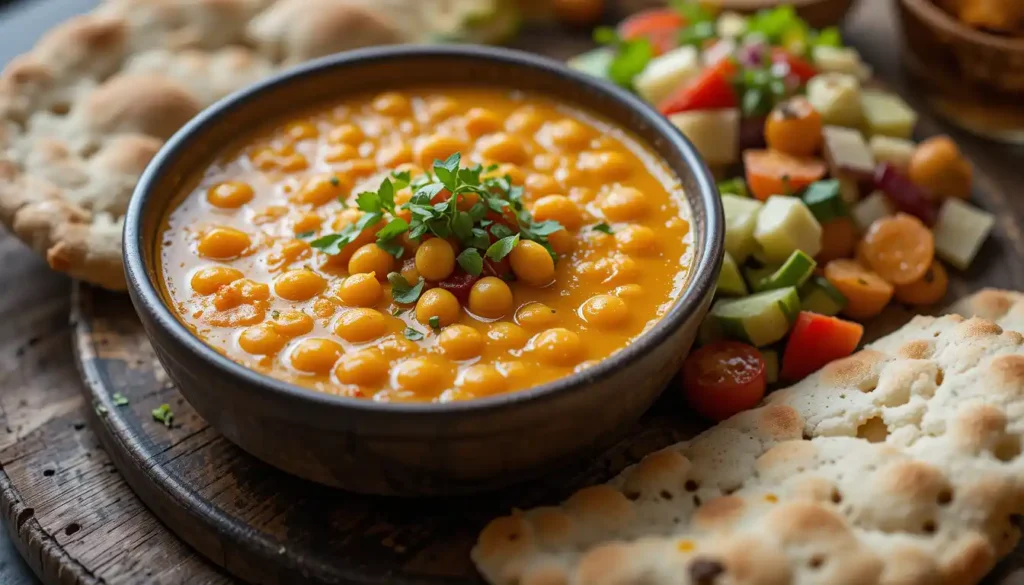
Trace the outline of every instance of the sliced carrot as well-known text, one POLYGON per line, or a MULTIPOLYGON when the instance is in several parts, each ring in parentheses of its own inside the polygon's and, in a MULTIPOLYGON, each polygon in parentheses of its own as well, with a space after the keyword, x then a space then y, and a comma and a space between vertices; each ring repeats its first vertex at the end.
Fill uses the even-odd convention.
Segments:
POLYGON ((870 270, 870 265, 868 262, 865 252, 865 244, 862 238, 855 246, 854 257, 857 263, 858 263, 865 268, 870 270))
POLYGON ((808 157, 797 157, 773 150, 755 150, 749 149, 744 152, 744 162, 748 187, 753 195, 760 200, 764 200, 773 195, 795 194, 824 177, 827 171, 826 165, 822 160, 808 157))
POLYGON ((948 275, 942 264, 937 260, 933 260, 932 264, 926 271, 922 278, 909 284, 896 286, 894 296, 900 302, 912 305, 932 305, 938 303, 945 296, 948 286, 948 275))
POLYGON ((791 332, 784 353, 780 375, 783 380, 794 381, 801 379, 832 361, 851 355, 860 342, 863 334, 863 325, 828 316, 803 311, 799 314, 791 332))
POLYGON ((880 218, 871 225, 864 236, 864 254, 869 266, 885 280, 895 285, 906 285, 921 279, 932 263, 935 251, 932 231, 916 217, 903 213, 899 213, 894 216, 880 218))
POLYGON ((849 317, 857 319, 864 319, 875 316, 881 312, 892 298, 894 291, 893 286, 878 275, 853 260, 847 259, 838 259, 828 263, 825 268, 825 278, 846 297, 848 302, 843 314, 849 317))
POLYGON ((822 224, 822 232, 821 249, 815 258, 818 262, 823 264, 835 259, 851 257, 858 242, 858 233, 855 225, 849 217, 838 217, 822 224))

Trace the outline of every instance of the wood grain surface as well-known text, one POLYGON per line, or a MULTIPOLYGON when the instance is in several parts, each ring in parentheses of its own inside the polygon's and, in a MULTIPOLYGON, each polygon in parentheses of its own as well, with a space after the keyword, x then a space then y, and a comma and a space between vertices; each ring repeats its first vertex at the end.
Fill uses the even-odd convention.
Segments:
MULTIPOLYGON (((549 500, 572 483, 613 470, 656 443, 675 439, 676 426, 649 425, 650 442, 614 455, 594 468, 578 470, 553 488, 529 489, 497 499, 450 502, 381 504, 292 480, 237 452, 197 419, 158 374, 132 327, 127 296, 82 297, 90 316, 92 356, 103 359, 107 380, 91 379, 93 392, 116 379, 132 392, 128 406, 107 405, 107 414, 99 416, 86 398, 74 364, 72 332, 77 323, 68 324, 70 284, 4 233, 0 237, 0 462, 0 514, 21 553, 45 583, 178 584, 231 583, 234 579, 175 537, 131 490, 86 422, 90 419, 109 441, 130 437, 135 443, 110 444, 119 467, 131 471, 136 487, 152 486, 145 496, 169 525, 195 541, 216 564, 260 582, 291 583, 332 579, 332 568, 303 561, 328 558, 333 550, 348 550, 350 575, 363 582, 400 583, 399 575, 425 575, 412 582, 463 583, 468 565, 463 551, 478 526, 478 520, 494 509, 549 500), (169 400, 177 413, 177 426, 164 429, 147 417, 148 409, 169 400), (164 488, 176 483, 203 498, 174 500, 164 488), (242 518, 276 541, 232 530, 241 526, 231 518, 242 518), (271 501, 252 497, 270 484, 288 488, 271 501), (131 452, 156 455, 154 461, 130 460, 131 452), (387 572, 384 553, 392 555, 396 572, 387 572), (378 563, 363 562, 362 552, 377 555, 378 563)), ((970 282, 1024 288, 1024 243, 1016 218, 1024 216, 1024 198, 1017 195, 1024 168, 1024 151, 997 146, 952 132, 991 184, 982 185, 986 205, 1000 211, 999 239, 984 248, 984 259, 971 269, 970 282)), ((888 4, 882 0, 863 0, 848 27, 848 35, 889 83, 903 90, 888 4)), ((1024 576, 1014 571, 1020 562, 1001 565, 987 583, 1004 585, 1024 585, 1024 576)), ((581 36, 575 44, 559 47, 567 53, 586 43, 581 36)), ((17 583, 0 569, 0 583, 17 583)), ((926 132, 948 129, 926 123, 926 132)))

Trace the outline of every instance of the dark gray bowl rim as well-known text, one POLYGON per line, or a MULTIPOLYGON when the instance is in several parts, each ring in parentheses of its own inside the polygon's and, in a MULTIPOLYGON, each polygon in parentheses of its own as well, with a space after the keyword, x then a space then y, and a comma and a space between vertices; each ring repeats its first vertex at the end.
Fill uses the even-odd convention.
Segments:
POLYGON ((235 379, 259 392, 273 392, 283 397, 308 402, 312 406, 338 407, 363 412, 406 414, 442 414, 497 410, 520 403, 551 398, 564 392, 585 391, 590 382, 617 368, 626 367, 651 346, 660 343, 697 313, 702 302, 713 292, 723 255, 724 216, 715 181, 694 147, 667 119, 640 99, 623 89, 572 69, 555 60, 518 50, 470 45, 400 45, 353 50, 310 61, 281 72, 231 94, 208 107, 175 133, 165 144, 147 167, 138 182, 125 215, 123 250, 127 282, 137 298, 136 310, 148 312, 156 324, 198 359, 206 361, 235 379), (512 66, 538 69, 562 77, 568 82, 585 86, 588 91, 604 94, 637 113, 677 151, 693 175, 706 216, 706 239, 694 244, 697 263, 692 265, 689 283, 671 308, 654 326, 618 352, 581 371, 539 386, 477 399, 442 403, 430 402, 384 402, 333 395, 283 381, 257 372, 215 351, 187 328, 171 311, 149 275, 156 274, 155 267, 148 267, 144 262, 142 221, 149 201, 149 192, 164 176, 166 168, 189 143, 209 126, 217 123, 223 113, 245 105, 264 91, 325 69, 407 58, 445 58, 490 60, 512 66))

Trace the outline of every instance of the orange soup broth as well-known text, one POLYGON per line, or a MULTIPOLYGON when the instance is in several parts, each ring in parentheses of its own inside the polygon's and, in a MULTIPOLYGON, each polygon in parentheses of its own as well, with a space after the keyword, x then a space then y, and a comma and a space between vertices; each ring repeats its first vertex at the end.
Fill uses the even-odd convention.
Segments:
MULTIPOLYGON (((159 250, 162 293, 181 321, 210 346, 235 361, 264 374, 322 392, 382 401, 444 401, 474 398, 528 388, 572 374, 622 350, 664 316, 687 285, 692 254, 692 236, 681 185, 662 160, 631 133, 585 111, 533 95, 486 88, 423 88, 345 98, 334 105, 312 109, 254 131, 211 164, 166 216, 159 250), (383 337, 353 344, 333 332, 346 307, 337 290, 348 274, 345 263, 309 246, 309 240, 335 232, 358 217, 355 201, 360 191, 376 191, 385 173, 399 166, 417 171, 430 136, 453 136, 461 147, 463 166, 510 161, 500 169, 525 184, 524 202, 529 210, 543 195, 564 194, 579 208, 583 222, 560 243, 554 282, 543 289, 512 281, 513 311, 499 319, 479 319, 464 306, 457 321, 480 332, 484 343, 478 358, 452 360, 437 346, 439 331, 417 320, 414 306, 394 303, 386 278, 380 298, 373 306, 388 322, 383 337), (387 360, 387 373, 368 384, 341 383, 329 356, 313 373, 294 368, 292 356, 297 345, 311 339, 326 339, 339 344, 337 358, 373 347, 387 360), (285 271, 305 268, 324 279, 323 290, 304 300, 286 300, 277 294, 276 280, 285 271), (250 239, 239 253, 218 259, 202 256, 200 242, 215 227, 233 227, 250 239), (552 358, 537 349, 534 336, 549 328, 565 328, 578 335, 581 347, 575 358, 552 358), (610 326, 595 326, 581 307, 600 293, 623 299, 629 315, 610 326), (627 221, 607 216, 609 196, 625 186, 642 192, 647 213, 627 221), (211 189, 228 180, 251 186, 251 198, 243 191, 240 205, 211 205, 211 189), (255 326, 275 333, 264 356, 243 350, 239 339, 255 326), (237 269, 229 275, 197 292, 192 285, 196 271, 216 266, 237 269), (335 194, 303 198, 304 187, 313 177, 338 177, 335 194), (485 148, 501 133, 521 145, 510 153, 485 148), (306 320, 307 315, 313 326, 308 332, 295 322, 306 320), (633 225, 651 229, 632 238, 633 225)), ((391 269, 397 272, 414 254, 409 251, 391 269)))

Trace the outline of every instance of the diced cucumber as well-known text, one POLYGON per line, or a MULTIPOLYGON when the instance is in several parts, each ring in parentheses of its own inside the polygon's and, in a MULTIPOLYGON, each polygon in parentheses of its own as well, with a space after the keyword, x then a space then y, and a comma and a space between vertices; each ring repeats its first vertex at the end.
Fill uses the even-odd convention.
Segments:
POLYGON ((869 80, 872 74, 871 67, 864 63, 856 49, 848 47, 819 46, 814 47, 812 54, 813 61, 819 71, 825 73, 842 73, 852 75, 862 82, 869 80))
POLYGON ((675 90, 690 80, 701 70, 700 55, 696 48, 692 46, 683 46, 667 52, 651 60, 641 72, 634 79, 634 86, 638 94, 648 102, 656 104, 664 100, 675 90))
POLYGON ((669 115, 669 121, 687 137, 707 163, 714 165, 728 165, 737 162, 739 153, 740 115, 738 108, 728 109, 687 111, 669 115))
POLYGON ((728 252, 725 252, 721 271, 719 275, 717 286, 717 293, 730 296, 742 296, 747 295, 749 291, 737 264, 728 252))
POLYGON ((789 287, 801 287, 812 274, 817 264, 815 260, 800 250, 795 250, 783 265, 773 272, 763 277, 756 283, 751 283, 752 288, 758 292, 789 287))
POLYGON ((820 251, 822 231, 821 225, 801 199, 791 196, 773 195, 767 200, 758 216, 753 238, 760 244, 766 259, 771 262, 785 262, 795 250, 800 250, 813 257, 820 251))
POLYGON ((772 265, 761 264, 744 266, 742 271, 745 278, 750 287, 755 292, 763 292, 764 289, 757 289, 758 285, 782 267, 776 264, 772 265))
POLYGON ((718 301, 710 312, 717 321, 725 338, 736 339, 760 347, 781 340, 788 332, 800 310, 800 302, 796 287, 787 288, 769 291, 738 299, 729 299, 718 301))
POLYGON ((859 230, 863 233, 877 220, 895 214, 895 209, 888 197, 882 191, 875 191, 854 206, 851 214, 855 224, 859 230))
POLYGON ((802 199, 819 223, 824 223, 836 218, 844 217, 849 214, 841 192, 840 182, 836 179, 818 181, 810 185, 803 193, 802 199))
POLYGON ((891 164, 901 171, 905 173, 909 167, 910 161, 917 147, 913 141, 881 135, 871 136, 869 142, 869 146, 877 163, 883 163, 887 162, 891 164))
POLYGON ((779 351, 774 349, 762 348, 760 351, 762 359, 765 365, 766 384, 773 384, 778 381, 779 367, 780 362, 779 357, 779 351))
POLYGON ((568 66, 574 69, 598 78, 607 79, 610 66, 615 57, 615 51, 610 47, 599 47, 576 56, 572 58, 567 62, 568 66))
POLYGON ((897 95, 877 90, 864 90, 861 94, 861 102, 866 132, 872 136, 882 135, 906 139, 910 138, 917 121, 917 113, 897 95))
POLYGON ((855 129, 836 126, 826 126, 823 131, 825 158, 829 165, 833 177, 851 173, 855 176, 872 176, 875 168, 875 161, 872 152, 860 131, 855 129))
POLYGON ((963 270, 968 268, 996 222, 993 214, 975 207, 957 198, 947 198, 941 206, 933 231, 936 255, 954 266, 963 270))
POLYGON ((729 194, 744 197, 748 197, 750 196, 744 179, 740 177, 734 177, 734 178, 717 182, 717 187, 719 191, 720 195, 725 194, 729 194))
POLYGON ((855 76, 843 73, 822 73, 810 79, 807 85, 807 98, 814 108, 820 113, 825 124, 852 127, 860 126, 862 119, 861 88, 860 83, 855 76))
POLYGON ((847 298, 823 276, 814 275, 799 290, 802 311, 808 311, 824 315, 835 316, 847 305, 847 298))
POLYGON ((721 198, 726 221, 725 249, 733 258, 737 262, 744 262, 757 246, 754 236, 754 231, 758 215, 763 206, 761 202, 755 199, 725 194, 721 198))

